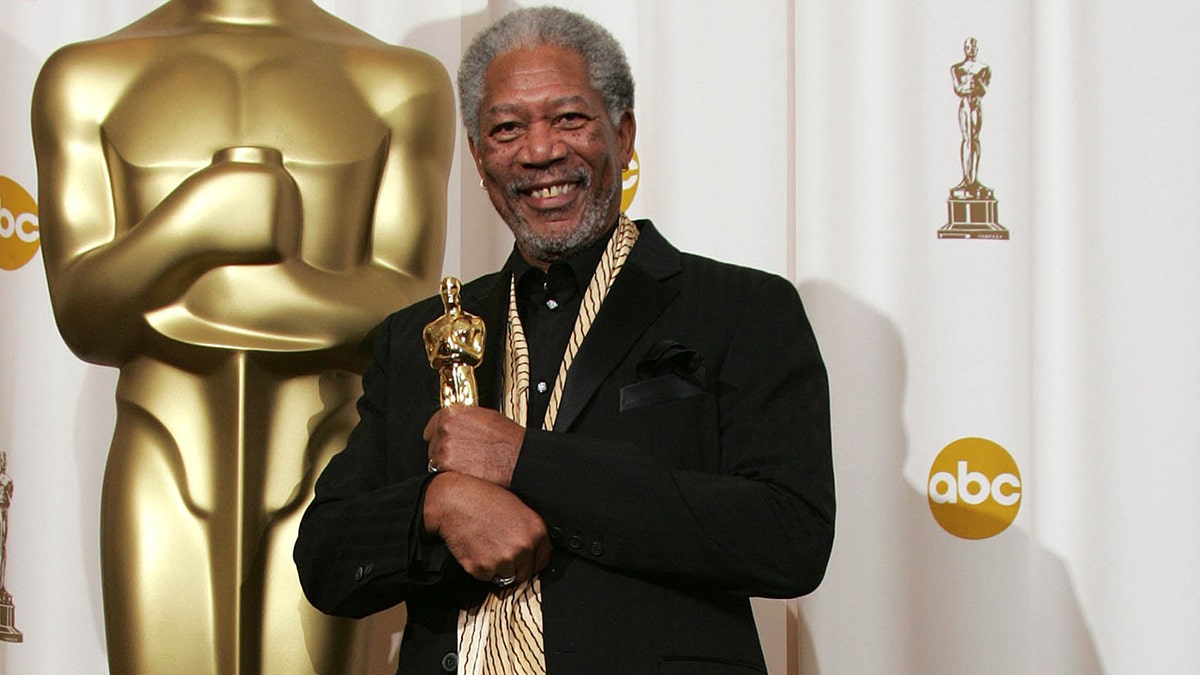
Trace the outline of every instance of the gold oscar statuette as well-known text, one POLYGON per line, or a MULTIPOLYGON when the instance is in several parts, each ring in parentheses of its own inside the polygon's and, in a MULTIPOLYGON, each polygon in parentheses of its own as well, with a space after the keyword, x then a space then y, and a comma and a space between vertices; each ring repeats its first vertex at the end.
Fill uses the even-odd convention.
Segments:
POLYGON ((430 364, 440 375, 439 393, 442 408, 452 405, 477 405, 478 395, 473 368, 482 361, 486 330, 482 319, 463 310, 460 303, 461 282, 453 276, 447 276, 441 281, 440 290, 445 313, 425 326, 423 336, 430 364))

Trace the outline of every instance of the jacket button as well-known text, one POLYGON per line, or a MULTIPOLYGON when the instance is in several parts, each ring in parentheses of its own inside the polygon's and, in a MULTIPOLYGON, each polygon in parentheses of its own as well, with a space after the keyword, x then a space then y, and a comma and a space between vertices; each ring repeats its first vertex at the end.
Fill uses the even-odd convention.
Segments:
POLYGON ((575 536, 571 536, 567 543, 570 548, 577 550, 581 548, 583 544, 581 537, 577 535, 573 535, 575 536))
POLYGON ((454 652, 449 652, 444 655, 441 661, 441 666, 444 672, 456 672, 458 665, 458 655, 454 652))
POLYGON ((552 526, 549 531, 549 535, 550 539, 555 540, 560 540, 563 535, 562 529, 557 526, 552 526))
POLYGON ((355 581, 361 581, 364 575, 364 569, 362 566, 358 566, 354 573, 354 577, 355 581))
POLYGON ((599 541, 595 541, 591 543, 590 549, 590 553, 595 556, 601 556, 604 551, 603 543, 599 541))

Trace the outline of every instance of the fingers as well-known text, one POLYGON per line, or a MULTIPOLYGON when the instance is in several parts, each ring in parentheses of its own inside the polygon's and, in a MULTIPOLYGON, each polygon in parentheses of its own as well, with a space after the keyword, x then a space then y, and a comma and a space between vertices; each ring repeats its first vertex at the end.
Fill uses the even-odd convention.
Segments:
POLYGON ((427 528, 441 537, 463 569, 478 580, 496 583, 512 578, 512 583, 525 581, 548 564, 551 548, 546 527, 540 516, 509 491, 470 476, 452 472, 438 475, 427 488, 425 508, 427 528))
POLYGON ((500 587, 506 587, 515 583, 527 581, 548 564, 551 548, 546 530, 540 518, 530 510, 532 517, 528 523, 518 523, 509 531, 497 533, 498 545, 488 556, 478 559, 476 569, 467 571, 475 578, 493 583, 500 587))
POLYGON ((466 557, 460 561, 466 571, 478 580, 490 582, 501 588, 528 580, 545 568, 549 561, 551 549, 547 538, 544 547, 540 542, 528 548, 521 548, 510 557, 499 555, 472 558, 466 557))
POLYGON ((536 526, 532 532, 534 538, 529 540, 526 546, 522 547, 518 558, 513 561, 513 569, 518 580, 522 581, 532 577, 544 569, 549 563, 553 549, 543 521, 538 517, 536 526))
POLYGON ((441 419, 441 414, 445 409, 440 409, 431 416, 423 430, 423 439, 427 442, 432 442, 435 433, 438 427, 439 420, 441 419))
POLYGON ((536 531, 538 536, 526 546, 521 548, 515 558, 509 562, 507 567, 503 562, 499 565, 492 581, 502 588, 510 584, 503 582, 510 578, 516 583, 523 582, 529 580, 549 564, 552 548, 547 534, 539 518, 539 526, 536 531))

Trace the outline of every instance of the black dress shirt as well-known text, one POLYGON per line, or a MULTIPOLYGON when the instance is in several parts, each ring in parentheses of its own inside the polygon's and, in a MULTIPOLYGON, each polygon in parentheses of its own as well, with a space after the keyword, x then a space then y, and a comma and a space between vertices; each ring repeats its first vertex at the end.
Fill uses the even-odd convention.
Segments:
POLYGON ((567 344, 576 321, 583 296, 615 228, 588 248, 561 262, 551 264, 546 272, 531 265, 515 250, 513 268, 516 284, 517 306, 529 351, 530 363, 530 383, 526 428, 541 428, 548 404, 567 344))

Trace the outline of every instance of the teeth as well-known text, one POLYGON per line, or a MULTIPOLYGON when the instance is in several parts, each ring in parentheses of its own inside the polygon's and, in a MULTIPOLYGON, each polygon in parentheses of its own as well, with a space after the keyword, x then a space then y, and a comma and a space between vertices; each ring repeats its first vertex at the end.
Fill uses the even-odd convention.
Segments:
POLYGON ((574 184, 568 183, 566 184, 556 185, 532 191, 531 194, 536 198, 547 198, 556 197, 569 192, 574 188, 574 184))

